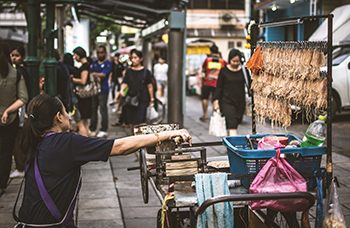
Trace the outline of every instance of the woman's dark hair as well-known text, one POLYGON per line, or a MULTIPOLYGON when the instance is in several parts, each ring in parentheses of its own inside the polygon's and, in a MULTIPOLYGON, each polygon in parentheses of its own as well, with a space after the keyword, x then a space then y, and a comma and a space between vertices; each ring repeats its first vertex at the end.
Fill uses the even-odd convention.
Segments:
POLYGON ((2 78, 6 78, 9 72, 10 54, 10 45, 6 42, 0 41, 0 74, 2 78))
POLYGON ((74 66, 74 64, 73 55, 69 53, 65 53, 63 59, 63 63, 70 66, 74 66))
POLYGON ((26 55, 26 52, 24 47, 22 46, 17 46, 16 48, 12 49, 12 51, 15 50, 21 55, 22 59, 24 59, 26 55))
POLYGON ((25 155, 27 162, 32 161, 35 155, 36 149, 39 144, 42 140, 45 132, 54 126, 54 118, 58 112, 63 113, 63 104, 58 98, 48 94, 42 94, 34 97, 29 103, 27 107, 28 118, 24 124, 22 130, 19 135, 19 139, 18 148, 19 152, 25 155))
POLYGON ((142 52, 137 50, 138 49, 132 49, 130 52, 130 57, 132 54, 136 54, 139 58, 143 58, 143 56, 142 52))
POLYGON ((240 60, 241 64, 242 62, 242 54, 239 50, 235 49, 231 49, 231 51, 229 53, 228 58, 228 62, 230 62, 230 60, 236 56, 238 56, 240 60))
POLYGON ((86 56, 86 52, 82 47, 78 47, 74 49, 73 52, 73 53, 77 54, 80 58, 88 57, 86 56))

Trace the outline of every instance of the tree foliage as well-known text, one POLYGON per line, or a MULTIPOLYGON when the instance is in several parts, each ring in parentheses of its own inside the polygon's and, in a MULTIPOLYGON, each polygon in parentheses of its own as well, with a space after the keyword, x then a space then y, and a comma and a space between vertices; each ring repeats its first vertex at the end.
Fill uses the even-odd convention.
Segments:
POLYGON ((117 37, 120 35, 120 26, 116 24, 115 24, 113 20, 107 17, 100 16, 98 17, 90 18, 90 29, 91 27, 90 34, 90 42, 93 46, 95 43, 95 41, 98 35, 99 37, 100 33, 106 30, 109 31, 117 37))

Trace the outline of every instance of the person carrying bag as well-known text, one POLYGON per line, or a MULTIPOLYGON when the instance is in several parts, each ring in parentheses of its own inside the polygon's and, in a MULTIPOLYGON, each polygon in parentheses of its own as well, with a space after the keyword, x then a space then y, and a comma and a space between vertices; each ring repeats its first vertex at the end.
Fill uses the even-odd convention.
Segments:
POLYGON ((209 135, 211 135, 219 137, 223 137, 227 136, 226 123, 225 117, 222 116, 220 112, 220 110, 218 110, 214 112, 210 119, 209 131, 209 135))

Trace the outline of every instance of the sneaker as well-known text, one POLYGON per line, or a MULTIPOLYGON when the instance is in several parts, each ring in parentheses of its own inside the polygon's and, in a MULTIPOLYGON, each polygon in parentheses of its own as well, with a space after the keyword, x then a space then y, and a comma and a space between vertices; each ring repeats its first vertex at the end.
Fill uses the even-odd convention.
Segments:
POLYGON ((92 137, 96 137, 97 134, 96 131, 89 131, 89 136, 92 137))
POLYGON ((15 170, 10 174, 10 178, 20 178, 24 176, 24 171, 20 172, 22 171, 18 171, 17 169, 15 170))
POLYGON ((107 132, 101 131, 95 136, 98 138, 107 138, 108 134, 107 132))

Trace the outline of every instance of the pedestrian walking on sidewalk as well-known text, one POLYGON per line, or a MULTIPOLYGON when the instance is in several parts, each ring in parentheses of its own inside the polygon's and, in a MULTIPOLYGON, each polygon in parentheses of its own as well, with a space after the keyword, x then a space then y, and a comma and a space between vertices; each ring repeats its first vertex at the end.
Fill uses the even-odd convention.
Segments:
POLYGON ((132 63, 132 67, 126 70, 124 78, 122 83, 120 95, 125 96, 130 96, 135 97, 137 95, 138 105, 131 105, 125 102, 123 109, 126 113, 126 124, 129 124, 132 134, 135 125, 139 124, 146 123, 146 113, 147 107, 154 104, 154 98, 153 83, 151 74, 149 70, 142 66, 143 56, 141 52, 133 48, 130 53, 132 63), (126 89, 127 89, 127 93, 125 94, 126 89))
POLYGON ((108 110, 107 105, 109 90, 109 76, 112 69, 111 62, 107 58, 107 53, 105 45, 99 45, 97 49, 97 55, 98 59, 93 62, 91 68, 91 72, 93 76, 100 78, 101 88, 101 93, 96 96, 92 97, 92 113, 90 123, 90 136, 101 138, 105 138, 109 135, 107 134, 108 126, 108 110), (100 112, 101 116, 101 127, 98 133, 96 132, 97 128, 98 116, 97 112, 99 107, 100 112))
MULTIPOLYGON (((16 48, 12 49, 11 54, 11 62, 12 66, 16 68, 16 69, 23 77, 24 78, 28 94, 28 103, 32 97, 31 87, 30 84, 30 80, 26 66, 25 59, 25 48, 22 46, 17 46, 16 48)), ((24 160, 22 155, 15 150, 13 152, 15 163, 15 170, 10 174, 10 178, 20 178, 24 176, 24 160)), ((19 121, 20 119, 19 127, 20 125, 19 131, 20 131, 23 125, 25 119, 25 115, 26 107, 24 104, 19 110, 19 121)))
POLYGON ((75 228, 73 213, 76 198, 78 194, 81 183, 81 166, 91 161, 107 161, 109 156, 130 154, 142 147, 151 146, 174 137, 182 137, 184 141, 188 141, 191 146, 191 137, 185 129, 145 135, 132 136, 113 140, 91 138, 68 132, 69 126, 69 116, 60 100, 52 95, 46 94, 35 96, 28 106, 29 119, 25 124, 19 142, 19 149, 25 154, 28 159, 25 181, 24 195, 21 206, 19 210, 19 217, 14 216, 18 223, 16 227, 58 227, 75 228))
POLYGON ((168 74, 168 65, 166 62, 166 61, 165 57, 160 56, 158 59, 158 63, 155 64, 153 73, 157 83, 157 98, 162 100, 163 104, 165 102, 164 97, 165 93, 164 93, 167 88, 168 74))
POLYGON ((23 76, 14 68, 10 65, 10 44, 0 41, 0 196, 2 195, 7 187, 7 183, 10 175, 12 160, 12 156, 18 130, 19 130, 19 122, 18 109, 26 103, 28 99, 28 94, 23 76))
POLYGON ((208 107, 208 101, 211 93, 212 97, 213 95, 215 90, 218 77, 219 73, 221 69, 222 68, 228 64, 225 60, 221 58, 221 55, 218 48, 214 43, 210 48, 211 53, 209 57, 205 59, 202 65, 202 70, 205 75, 202 82, 201 96, 202 102, 203 115, 200 118, 201 121, 204 121, 208 119, 207 111, 208 107))
MULTIPOLYGON (((83 48, 79 47, 78 47, 73 50, 75 60, 83 64, 81 66, 78 70, 77 74, 73 75, 71 75, 73 83, 76 85, 85 85, 89 82, 90 82, 89 76, 90 70, 90 65, 87 59, 86 52, 83 48)), ((80 134, 84 136, 88 136, 89 134, 89 128, 88 121, 91 117, 92 111, 92 99, 91 97, 83 98, 79 97, 79 95, 77 95, 78 103, 78 108, 82 117, 80 119, 76 124, 79 130, 79 134, 80 134)))
POLYGON ((228 130, 229 136, 236 136, 238 124, 242 122, 243 115, 245 110, 245 84, 249 93, 250 87, 250 77, 245 68, 242 64, 242 53, 236 49, 232 49, 229 54, 228 59, 229 64, 220 70, 216 88, 213 99, 213 109, 222 112, 225 117, 226 123, 226 129, 228 130))

